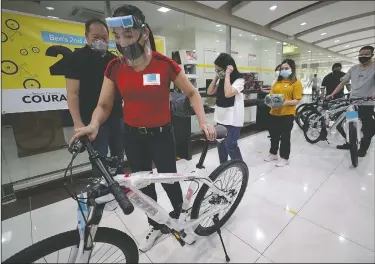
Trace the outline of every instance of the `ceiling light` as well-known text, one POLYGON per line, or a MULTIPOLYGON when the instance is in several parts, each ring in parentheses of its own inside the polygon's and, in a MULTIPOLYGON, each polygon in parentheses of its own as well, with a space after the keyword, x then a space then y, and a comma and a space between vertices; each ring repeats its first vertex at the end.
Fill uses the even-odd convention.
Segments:
POLYGON ((280 44, 279 40, 278 42, 275 43, 280 44))
POLYGON ((221 29, 218 31, 222 32, 224 30, 221 29))
POLYGON ((257 35, 253 34, 251 36, 255 37, 257 35))
POLYGON ((243 34, 239 34, 240 38, 242 35, 243 34))
POLYGON ((321 52, 319 55, 322 56, 321 52))
POLYGON ((267 50, 264 51, 267 52, 267 50))
POLYGON ((277 7, 277 5, 274 5, 270 7, 269 10, 274 11, 277 7))
POLYGON ((311 53, 311 51, 307 51, 310 53, 311 53))
POLYGON ((220 24, 216 24, 216 27, 221 27, 221 25, 220 24))
POLYGON ((330 58, 333 56, 328 56, 330 58))
POLYGON ((303 26, 307 24, 308 23, 304 22, 299 25, 303 26))
POLYGON ((280 53, 277 54, 280 55, 280 53))
POLYGON ((52 16, 48 16, 48 18, 57 19, 59 19, 59 17, 52 16))
POLYGON ((52 7, 46 7, 46 9, 50 10, 54 10, 56 8, 52 7))
POLYGON ((216 40, 216 43, 220 42, 218 41, 220 40, 216 40))
POLYGON ((327 34, 328 33, 321 33, 321 36, 323 36, 327 34))
POLYGON ((341 40, 335 40, 334 42, 336 43, 340 41, 341 40))
POLYGON ((256 37, 255 40, 258 40, 256 37))
POLYGON ((170 9, 165 7, 159 7, 161 8, 157 9, 159 11, 165 13, 169 11, 170 11, 170 9))
POLYGON ((350 45, 346 45, 345 48, 350 47, 350 45))
POLYGON ((271 62, 271 60, 268 61, 271 62))

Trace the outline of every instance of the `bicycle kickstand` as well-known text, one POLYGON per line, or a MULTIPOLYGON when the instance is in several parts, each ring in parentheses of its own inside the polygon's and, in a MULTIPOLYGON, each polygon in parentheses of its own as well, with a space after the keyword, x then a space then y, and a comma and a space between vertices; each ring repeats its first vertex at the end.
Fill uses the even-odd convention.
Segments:
POLYGON ((225 254, 226 261, 229 262, 230 260, 230 259, 227 253, 222 237, 220 228, 218 228, 218 224, 219 220, 218 215, 217 213, 213 218, 213 221, 217 232, 221 241, 222 246, 225 254))

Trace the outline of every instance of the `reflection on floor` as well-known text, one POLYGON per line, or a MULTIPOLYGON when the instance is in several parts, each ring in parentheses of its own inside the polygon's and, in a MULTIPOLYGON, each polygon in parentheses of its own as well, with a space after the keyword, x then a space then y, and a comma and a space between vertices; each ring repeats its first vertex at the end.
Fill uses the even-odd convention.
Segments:
MULTIPOLYGON (((312 146, 306 142, 300 130, 294 129, 292 137, 292 153, 290 165, 284 168, 276 168, 273 163, 265 163, 262 158, 268 153, 269 141, 267 132, 258 133, 240 140, 240 147, 250 172, 250 181, 244 197, 236 212, 224 227, 222 233, 232 263, 256 262, 260 263, 283 262, 349 262, 362 263, 375 261, 374 198, 374 145, 368 152, 367 157, 360 159, 360 165, 355 169, 351 166, 349 152, 335 149, 335 145, 339 140, 333 140, 329 146, 325 141, 312 146)), ((13 217, 2 222, 2 260, 37 241, 64 231, 74 229, 76 222, 76 205, 73 200, 68 199, 13 217)), ((198 237, 196 245, 181 247, 173 237, 165 235, 159 239, 156 245, 148 252, 140 255, 140 261, 144 263, 179 262, 225 262, 219 238, 215 235, 208 237, 198 237)), ((129 234, 138 243, 145 234, 147 226, 145 215, 137 209, 131 216, 126 216, 117 210, 106 213, 101 225, 118 229, 129 234)), ((207 155, 206 170, 210 173, 218 164, 218 155, 216 149, 211 149, 207 155)), ((178 171, 183 172, 190 172, 200 157, 196 155, 191 162, 182 160, 178 161, 178 171)), ((168 209, 172 208, 162 188, 158 186, 159 202, 168 209)))

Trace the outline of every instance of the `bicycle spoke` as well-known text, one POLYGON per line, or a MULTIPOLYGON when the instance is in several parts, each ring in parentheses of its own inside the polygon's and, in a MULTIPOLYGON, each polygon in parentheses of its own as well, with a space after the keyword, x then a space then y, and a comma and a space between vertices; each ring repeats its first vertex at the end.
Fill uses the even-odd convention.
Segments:
POLYGON ((105 261, 115 254, 115 253, 119 251, 119 249, 117 249, 117 250, 106 258, 102 263, 104 263, 104 261, 105 261))

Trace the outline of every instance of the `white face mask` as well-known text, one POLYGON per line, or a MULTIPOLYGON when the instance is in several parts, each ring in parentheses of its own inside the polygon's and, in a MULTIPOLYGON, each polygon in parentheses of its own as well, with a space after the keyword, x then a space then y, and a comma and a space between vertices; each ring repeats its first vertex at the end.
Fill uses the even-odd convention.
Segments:
POLYGON ((104 42, 106 41, 100 40, 94 40, 91 45, 91 48, 96 51, 101 52, 99 53, 105 54, 108 49, 108 43, 104 42))
POLYGON ((275 75, 277 78, 280 74, 280 71, 275 71, 275 75))

